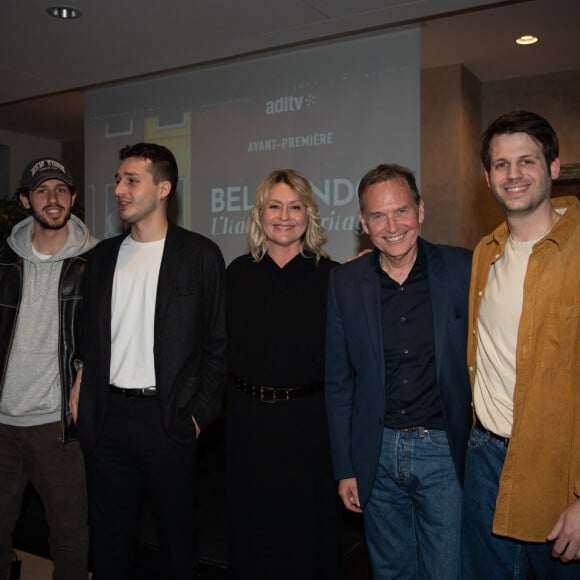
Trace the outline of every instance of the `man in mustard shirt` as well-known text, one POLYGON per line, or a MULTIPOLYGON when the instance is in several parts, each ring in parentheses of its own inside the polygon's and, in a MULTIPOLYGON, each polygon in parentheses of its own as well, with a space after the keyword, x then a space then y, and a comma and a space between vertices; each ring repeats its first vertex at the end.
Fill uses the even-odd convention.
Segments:
POLYGON ((539 579, 580 579, 580 361, 578 322, 580 315, 580 204, 576 197, 551 198, 552 180, 559 176, 558 137, 548 121, 534 113, 519 110, 499 117, 487 128, 482 140, 481 156, 487 183, 506 215, 506 221, 479 242, 474 254, 470 293, 468 360, 473 392, 476 421, 471 434, 466 462, 463 504, 463 579, 525 579, 531 566, 539 579))

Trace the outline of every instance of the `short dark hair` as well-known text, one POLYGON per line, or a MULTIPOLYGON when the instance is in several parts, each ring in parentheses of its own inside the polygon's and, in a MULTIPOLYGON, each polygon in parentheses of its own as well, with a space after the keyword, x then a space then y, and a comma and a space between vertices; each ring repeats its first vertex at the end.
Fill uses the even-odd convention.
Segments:
POLYGON ((416 204, 419 205, 421 196, 417 186, 414 174, 410 169, 398 164, 381 164, 376 167, 365 174, 359 184, 358 188, 359 208, 363 211, 362 197, 365 191, 370 187, 375 184, 393 180, 399 180, 407 183, 413 195, 416 204))
POLYGON ((554 129, 546 119, 535 113, 522 110, 510 112, 499 117, 495 121, 491 122, 482 136, 481 149, 480 155, 482 163, 486 171, 489 172, 491 166, 490 151, 490 143, 494 136, 498 135, 518 133, 525 133, 535 141, 541 145, 546 163, 548 167, 559 155, 559 145, 558 138, 554 129))
POLYGON ((119 159, 122 161, 132 157, 150 160, 152 164, 152 172, 154 183, 158 184, 162 181, 169 181, 171 184, 171 189, 167 199, 170 200, 176 192, 178 180, 178 170, 177 163, 173 154, 167 147, 158 144, 141 142, 133 145, 128 145, 122 148, 119 153, 119 159))

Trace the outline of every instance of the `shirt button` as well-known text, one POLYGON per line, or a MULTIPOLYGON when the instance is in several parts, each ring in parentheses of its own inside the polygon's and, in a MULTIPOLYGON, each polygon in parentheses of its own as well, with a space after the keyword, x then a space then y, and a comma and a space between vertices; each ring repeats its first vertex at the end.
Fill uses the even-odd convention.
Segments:
POLYGON ((408 414, 407 413, 407 412, 404 408, 402 411, 401 409, 401 414, 404 415, 408 414))
POLYGON ((474 328, 472 331, 473 336, 474 335, 476 335, 476 331, 474 328))
POLYGON ((410 353, 409 352, 409 351, 406 347, 404 350, 403 348, 403 353, 406 354, 410 353))
POLYGON ((473 373, 474 369, 473 366, 470 366, 469 369, 469 371, 473 373))
POLYGON ((408 379, 404 378, 402 381, 402 383, 406 385, 409 382, 408 379))
POLYGON ((483 294, 483 292, 481 291, 480 292, 479 290, 478 295, 480 298, 483 294))
POLYGON ((400 319, 401 323, 405 323, 406 321, 406 317, 402 316, 404 317, 400 317, 402 318, 400 319))

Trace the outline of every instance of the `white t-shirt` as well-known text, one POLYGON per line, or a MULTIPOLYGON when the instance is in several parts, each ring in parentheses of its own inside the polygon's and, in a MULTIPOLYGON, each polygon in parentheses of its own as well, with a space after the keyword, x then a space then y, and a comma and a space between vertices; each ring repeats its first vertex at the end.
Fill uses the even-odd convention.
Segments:
POLYGON ((156 386, 155 368, 153 352, 154 340, 154 320, 158 280, 165 239, 153 242, 144 243, 138 242, 127 236, 120 248, 114 276, 112 294, 110 385, 126 388, 140 388, 156 386))
POLYGON ((523 288, 528 262, 534 245, 538 240, 516 242, 509 236, 502 255, 491 267, 483 298, 480 305, 478 320, 478 330, 476 358, 477 366, 474 388, 474 403, 477 416, 485 428, 503 437, 510 437, 513 421, 513 398, 516 379, 516 357, 518 330, 523 302, 523 288))

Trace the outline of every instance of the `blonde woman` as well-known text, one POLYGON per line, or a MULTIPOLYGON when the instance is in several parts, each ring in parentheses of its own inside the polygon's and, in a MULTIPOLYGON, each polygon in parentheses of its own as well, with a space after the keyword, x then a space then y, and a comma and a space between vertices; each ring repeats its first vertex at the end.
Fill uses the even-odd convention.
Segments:
POLYGON ((230 577, 238 579, 311 579, 338 578, 340 557, 338 524, 340 509, 332 474, 324 402, 324 341, 327 283, 330 270, 336 265, 321 248, 326 240, 311 187, 305 177, 293 170, 275 170, 259 187, 255 204, 250 213, 249 243, 250 253, 234 260, 227 271, 227 304, 230 378, 226 439, 229 495, 230 577))

